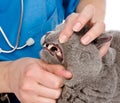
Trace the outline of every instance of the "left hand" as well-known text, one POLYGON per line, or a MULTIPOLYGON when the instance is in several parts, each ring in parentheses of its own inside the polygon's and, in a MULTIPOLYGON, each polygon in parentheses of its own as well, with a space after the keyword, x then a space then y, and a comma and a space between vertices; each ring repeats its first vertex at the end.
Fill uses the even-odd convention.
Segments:
MULTIPOLYGON (((61 32, 59 37, 59 41, 62 43, 66 42, 72 35, 74 31, 77 32, 81 30, 88 22, 93 25, 91 29, 82 37, 80 41, 81 41, 82 44, 86 45, 88 44, 103 33, 105 30, 105 26, 104 21, 97 21, 93 23, 92 21, 93 21, 95 9, 94 6, 90 5, 88 5, 80 12, 82 13, 73 13, 66 18, 68 19, 66 19, 64 28, 61 32)), ((100 50, 99 49, 101 57, 105 55, 109 47, 110 43, 105 44, 100 50)))

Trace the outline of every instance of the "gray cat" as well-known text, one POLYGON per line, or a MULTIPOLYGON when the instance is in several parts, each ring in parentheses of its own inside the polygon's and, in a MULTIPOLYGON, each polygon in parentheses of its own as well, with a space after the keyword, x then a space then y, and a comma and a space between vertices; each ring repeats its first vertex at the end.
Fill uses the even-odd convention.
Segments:
POLYGON ((59 24, 61 25, 57 26, 55 30, 47 33, 47 35, 42 38, 41 43, 43 46, 43 48, 40 53, 41 57, 41 59, 48 63, 57 64, 62 64, 62 65, 73 73, 73 78, 69 80, 65 80, 64 82, 65 84, 63 88, 63 91, 60 98, 58 99, 57 103, 120 103, 120 32, 117 31, 105 32, 103 36, 100 37, 95 40, 90 44, 86 46, 85 46, 80 43, 80 39, 82 35, 83 35, 89 30, 89 26, 87 26, 77 33, 74 33, 70 39, 66 43, 60 44, 58 39, 60 31, 64 28, 64 24, 59 24), (105 42, 111 42, 111 46, 108 51, 106 55, 102 58, 100 58, 99 53, 99 49, 105 42))

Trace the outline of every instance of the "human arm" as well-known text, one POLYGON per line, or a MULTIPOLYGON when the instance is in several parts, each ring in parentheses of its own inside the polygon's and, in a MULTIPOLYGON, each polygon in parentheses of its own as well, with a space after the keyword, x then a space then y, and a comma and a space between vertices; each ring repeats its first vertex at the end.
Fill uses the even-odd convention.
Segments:
POLYGON ((63 85, 62 77, 63 78, 68 78, 71 76, 68 71, 67 73, 64 68, 63 66, 57 65, 46 64, 46 63, 38 59, 28 58, 25 58, 14 61, 8 62, 1 62, 0 65, 1 66, 0 71, 0 81, 1 79, 0 88, 0 92, 3 93, 15 93, 15 94, 21 102, 22 103, 34 103, 32 102, 41 103, 55 103, 55 100, 59 97, 61 92, 61 88, 63 85))
MULTIPOLYGON (((61 43, 63 43, 67 41, 71 36, 74 31, 80 31, 88 22, 93 25, 89 32, 88 32, 81 38, 81 42, 86 45, 88 44, 103 33, 105 30, 105 26, 104 21, 105 15, 106 1, 104 0, 81 0, 76 9, 76 13, 74 13, 68 16, 65 22, 66 25, 65 26, 63 30, 60 34, 60 38, 59 39, 61 43)), ((100 50, 100 55, 103 56, 105 55, 110 44, 111 43, 108 43, 104 45, 100 50)))
POLYGON ((95 12, 92 18, 92 22, 94 23, 98 21, 104 21, 105 17, 106 1, 107 0, 81 0, 80 3, 79 3, 77 8, 76 11, 77 12, 79 13, 83 11, 81 10, 85 9, 83 8, 89 4, 93 5, 95 9, 94 12, 95 12))
POLYGON ((8 74, 7 76, 8 72, 8 69, 7 68, 10 62, 0 62, 0 93, 5 93, 5 92, 9 93, 10 91, 8 84, 8 74))

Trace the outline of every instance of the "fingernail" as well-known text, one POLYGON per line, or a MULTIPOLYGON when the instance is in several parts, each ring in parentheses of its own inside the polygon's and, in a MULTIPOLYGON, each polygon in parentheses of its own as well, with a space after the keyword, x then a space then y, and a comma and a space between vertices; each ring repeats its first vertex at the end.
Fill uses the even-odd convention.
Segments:
POLYGON ((82 38, 81 37, 81 42, 86 45, 89 44, 90 40, 90 36, 86 36, 82 38))
POLYGON ((77 31, 75 32, 79 31, 80 27, 81 27, 81 23, 79 21, 78 24, 77 22, 73 28, 73 31, 77 31))
POLYGON ((66 36, 67 35, 63 35, 59 37, 59 41, 60 43, 64 43, 68 40, 66 36))
POLYGON ((72 73, 69 71, 67 71, 66 74, 67 77, 70 78, 72 77, 72 73))

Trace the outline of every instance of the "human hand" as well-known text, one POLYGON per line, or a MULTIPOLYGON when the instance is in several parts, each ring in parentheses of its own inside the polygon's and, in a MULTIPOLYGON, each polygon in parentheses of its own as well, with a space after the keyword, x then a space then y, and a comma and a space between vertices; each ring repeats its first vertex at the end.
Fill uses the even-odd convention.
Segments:
MULTIPOLYGON (((80 12, 82 13, 73 13, 69 16, 67 18, 65 22, 65 24, 64 28, 60 34, 59 39, 60 42, 63 43, 65 42, 70 38, 74 31, 77 32, 81 30, 85 25, 89 23, 89 25, 92 25, 92 28, 82 37, 80 41, 81 41, 82 44, 87 45, 96 38, 102 34, 105 30, 105 25, 103 21, 97 21, 95 22, 93 21, 95 10, 94 6, 90 5, 88 5, 80 12)), ((110 43, 106 43, 103 47, 100 48, 99 53, 101 57, 105 55, 110 45, 110 43)))
POLYGON ((8 78, 10 90, 16 95, 21 102, 22 103, 55 103, 56 99, 59 98, 59 97, 61 93, 61 87, 63 86, 63 82, 62 78, 71 78, 71 73, 65 70, 64 67, 63 67, 59 65, 46 64, 46 63, 38 59, 26 58, 22 59, 20 59, 12 62, 9 64, 8 73, 8 78))

